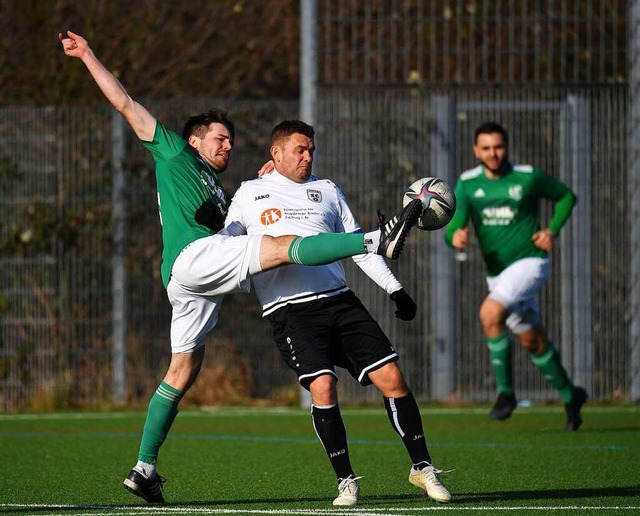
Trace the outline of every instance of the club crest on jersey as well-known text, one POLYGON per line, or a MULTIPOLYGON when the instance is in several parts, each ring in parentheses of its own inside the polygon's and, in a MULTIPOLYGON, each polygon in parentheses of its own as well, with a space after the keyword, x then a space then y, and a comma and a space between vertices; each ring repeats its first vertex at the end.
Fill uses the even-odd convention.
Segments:
POLYGON ((521 185, 515 185, 510 187, 509 188, 509 196, 513 199, 517 201, 521 200, 523 196, 523 190, 521 185))
POLYGON ((316 190, 307 190, 307 195, 309 199, 313 202, 314 202, 318 203, 322 201, 322 194, 320 191, 316 190))
POLYGON ((280 209, 274 208, 270 208, 263 211, 260 216, 260 221, 262 225, 269 225, 277 223, 278 221, 282 219, 282 213, 280 209))

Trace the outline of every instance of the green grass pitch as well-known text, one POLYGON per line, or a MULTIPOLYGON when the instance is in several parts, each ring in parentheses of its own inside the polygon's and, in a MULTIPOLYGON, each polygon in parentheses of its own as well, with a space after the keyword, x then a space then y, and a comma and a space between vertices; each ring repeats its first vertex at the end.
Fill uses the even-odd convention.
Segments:
POLYGON ((165 488, 166 506, 149 506, 122 488, 122 481, 135 462, 144 415, 138 412, 0 415, 0 514, 72 515, 187 514, 331 514, 406 515, 446 513, 517 514, 640 514, 640 407, 587 405, 583 410, 585 423, 578 433, 563 432, 565 416, 560 405, 519 408, 507 422, 490 421, 487 407, 459 408, 422 407, 423 420, 431 454, 437 467, 452 471, 440 477, 453 496, 452 504, 437 504, 407 481, 410 461, 382 408, 343 408, 348 431, 351 459, 357 474, 362 476, 360 504, 353 508, 333 508, 331 502, 337 493, 334 475, 312 428, 307 409, 240 409, 182 410, 160 454, 159 472, 168 479, 165 488))

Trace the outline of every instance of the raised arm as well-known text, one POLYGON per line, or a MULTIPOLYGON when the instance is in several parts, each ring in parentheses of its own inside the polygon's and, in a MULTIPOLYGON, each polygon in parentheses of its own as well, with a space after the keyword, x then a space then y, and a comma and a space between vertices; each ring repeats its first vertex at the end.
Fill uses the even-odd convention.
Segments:
POLYGON ((139 139, 145 141, 153 140, 156 124, 156 119, 146 108, 132 99, 125 89, 110 71, 105 68, 95 55, 84 38, 68 30, 66 34, 59 33, 59 38, 62 43, 64 51, 67 56, 78 58, 84 63, 95 81, 107 99, 129 124, 139 139))

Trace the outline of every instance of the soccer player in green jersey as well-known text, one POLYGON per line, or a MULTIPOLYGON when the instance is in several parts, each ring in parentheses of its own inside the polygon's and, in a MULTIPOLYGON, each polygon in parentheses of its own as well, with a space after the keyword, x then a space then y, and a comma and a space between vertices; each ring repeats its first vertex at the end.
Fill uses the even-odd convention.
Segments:
POLYGON ((205 338, 217 323, 219 310, 225 293, 249 292, 251 275, 287 264, 321 265, 359 254, 376 253, 393 259, 399 256, 407 234, 423 211, 420 200, 407 206, 378 230, 367 233, 325 233, 309 236, 230 235, 223 228, 230 201, 218 177, 227 167, 233 145, 235 128, 224 112, 214 110, 190 118, 185 125, 182 137, 166 128, 140 104, 133 100, 115 77, 96 57, 84 38, 70 31, 59 35, 65 54, 81 60, 109 102, 117 109, 152 155, 156 165, 156 178, 163 244, 161 275, 172 309, 171 334, 171 359, 167 373, 149 403, 137 463, 123 482, 126 488, 149 503, 164 503, 163 478, 157 474, 156 465, 159 451, 178 412, 178 404, 197 377, 204 357, 205 338))
POLYGON ((583 388, 574 386, 561 363, 559 355, 543 328, 536 296, 550 274, 548 253, 553 247, 554 239, 567 220, 576 202, 576 197, 569 187, 537 168, 529 165, 514 165, 508 161, 508 136, 506 130, 498 124, 489 121, 476 128, 474 153, 481 165, 461 174, 455 188, 457 210, 445 233, 446 244, 461 250, 468 244, 467 220, 471 219, 486 267, 489 294, 481 304, 479 318, 487 340, 491 362, 498 384, 498 397, 490 413, 492 419, 503 420, 509 417, 517 405, 512 376, 512 345, 507 332, 507 327, 518 337, 522 345, 530 353, 534 363, 549 383, 558 390, 564 403, 567 417, 566 430, 577 431, 582 423, 580 411, 588 396, 583 388), (538 208, 541 197, 555 202, 554 213, 547 228, 540 230, 538 208))

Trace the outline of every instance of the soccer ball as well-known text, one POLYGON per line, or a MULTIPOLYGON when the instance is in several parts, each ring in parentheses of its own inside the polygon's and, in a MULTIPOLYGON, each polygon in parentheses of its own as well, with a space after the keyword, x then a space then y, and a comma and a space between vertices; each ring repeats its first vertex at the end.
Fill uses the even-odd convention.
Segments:
POLYGON ((418 197, 423 203, 423 211, 418 221, 417 225, 418 229, 431 231, 440 229, 447 225, 455 213, 456 207, 456 200, 455 195, 451 187, 446 183, 440 179, 432 177, 426 177, 418 180, 411 184, 405 193, 403 199, 403 206, 405 206, 418 197))

